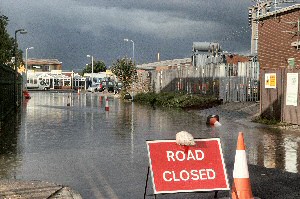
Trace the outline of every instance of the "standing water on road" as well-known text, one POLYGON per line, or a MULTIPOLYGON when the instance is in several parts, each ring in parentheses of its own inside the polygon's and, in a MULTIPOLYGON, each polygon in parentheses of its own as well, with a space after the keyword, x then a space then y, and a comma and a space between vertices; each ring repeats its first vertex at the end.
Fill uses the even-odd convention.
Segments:
MULTIPOLYGON (((187 112, 179 110, 163 110, 156 108, 144 106, 129 102, 123 102, 112 96, 108 96, 109 111, 105 111, 106 97, 101 93, 84 93, 80 94, 51 92, 31 92, 32 98, 24 102, 21 111, 14 118, 9 118, 0 131, 1 140, 0 145, 0 178, 5 179, 41 180, 69 186, 79 192, 86 199, 101 198, 142 198, 143 194, 149 161, 147 153, 146 140, 175 139, 176 132, 187 131, 197 138, 220 137, 224 156, 226 163, 232 164, 234 160, 238 132, 242 131, 245 135, 245 142, 247 146, 248 163, 295 173, 300 173, 300 142, 299 134, 291 132, 284 132, 263 128, 259 125, 249 126, 243 123, 230 123, 230 118, 223 124, 221 119, 222 126, 216 130, 206 125, 206 118, 191 112, 187 112)), ((232 171, 227 171, 229 175, 232 171)))

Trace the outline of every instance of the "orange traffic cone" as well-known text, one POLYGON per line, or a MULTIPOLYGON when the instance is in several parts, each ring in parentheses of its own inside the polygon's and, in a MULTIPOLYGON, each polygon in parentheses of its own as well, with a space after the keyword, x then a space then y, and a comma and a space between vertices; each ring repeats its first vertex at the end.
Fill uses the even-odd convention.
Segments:
POLYGON ((217 119, 216 117, 212 117, 211 119, 210 117, 209 123, 210 121, 210 125, 217 127, 221 126, 221 124, 217 119))
POLYGON ((236 151, 234 167, 233 174, 233 178, 232 195, 232 199, 254 199, 252 192, 249 176, 248 167, 245 148, 243 132, 239 132, 237 147, 236 151))
POLYGON ((108 98, 106 98, 106 100, 105 111, 109 111, 108 98))

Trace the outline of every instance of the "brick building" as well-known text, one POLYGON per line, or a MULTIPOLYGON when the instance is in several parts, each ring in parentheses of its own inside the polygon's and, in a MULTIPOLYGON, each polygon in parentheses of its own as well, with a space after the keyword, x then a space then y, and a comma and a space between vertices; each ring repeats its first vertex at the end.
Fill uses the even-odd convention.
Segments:
POLYGON ((236 65, 239 63, 237 62, 249 62, 251 59, 251 57, 241 55, 235 54, 231 54, 233 55, 226 55, 226 62, 227 64, 236 65))
POLYGON ((300 4, 295 4, 295 5, 284 8, 264 14, 259 17, 258 36, 258 58, 261 68, 266 68, 291 67, 300 68, 300 8, 300 4))

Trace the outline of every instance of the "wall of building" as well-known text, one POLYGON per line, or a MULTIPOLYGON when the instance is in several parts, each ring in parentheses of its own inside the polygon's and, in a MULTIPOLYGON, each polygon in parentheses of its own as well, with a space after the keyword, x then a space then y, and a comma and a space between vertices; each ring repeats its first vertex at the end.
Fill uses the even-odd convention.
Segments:
POLYGON ((261 116, 268 119, 275 119, 286 123, 300 125, 300 108, 299 103, 300 99, 299 95, 300 87, 291 84, 298 84, 298 80, 300 76, 300 69, 274 68, 260 70, 261 94, 261 103, 260 101, 261 116), (268 87, 271 85, 266 85, 266 74, 271 74, 276 77, 272 88, 268 87), (288 78, 288 74, 294 77, 289 76, 288 78))
POLYGON ((295 58, 295 68, 300 68, 300 46, 299 50, 295 47, 291 46, 291 43, 296 41, 300 38, 298 30, 298 22, 300 15, 300 11, 299 7, 294 9, 288 10, 276 13, 265 17, 260 19, 259 23, 258 34, 259 32, 258 41, 258 60, 261 68, 271 68, 288 67, 288 58, 295 58))
POLYGON ((296 87, 290 88, 287 83, 288 77, 288 73, 290 73, 297 77, 292 81, 298 81, 298 77, 300 73, 300 45, 298 46, 300 39, 300 4, 295 4, 295 5, 265 14, 259 18, 258 33, 258 60, 260 64, 260 82, 261 100, 260 102, 261 116, 270 119, 274 119, 289 123, 300 125, 299 106, 297 105, 299 100, 299 95, 294 93, 299 93, 299 88, 296 87), (271 75, 275 77, 272 88, 269 84, 270 80, 268 79, 271 75), (292 105, 287 100, 291 101, 295 99, 296 103, 292 105), (294 89, 290 91, 286 88, 294 89))

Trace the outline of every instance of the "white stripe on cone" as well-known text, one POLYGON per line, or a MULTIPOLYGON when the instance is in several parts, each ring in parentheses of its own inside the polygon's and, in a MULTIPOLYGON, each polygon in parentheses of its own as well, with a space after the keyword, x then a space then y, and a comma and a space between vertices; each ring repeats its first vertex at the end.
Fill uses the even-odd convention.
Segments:
POLYGON ((211 126, 212 125, 216 127, 222 126, 221 125, 221 124, 217 119, 216 117, 212 117, 212 119, 211 117, 209 122, 211 126))
POLYGON ((233 174, 233 178, 249 178, 248 165, 247 163, 246 152, 245 150, 236 150, 235 160, 233 174))
POLYGON ((221 126, 221 123, 217 121, 214 123, 214 126, 218 127, 221 126))
POLYGON ((108 100, 108 98, 106 98, 106 103, 105 110, 108 111, 109 111, 108 100))

